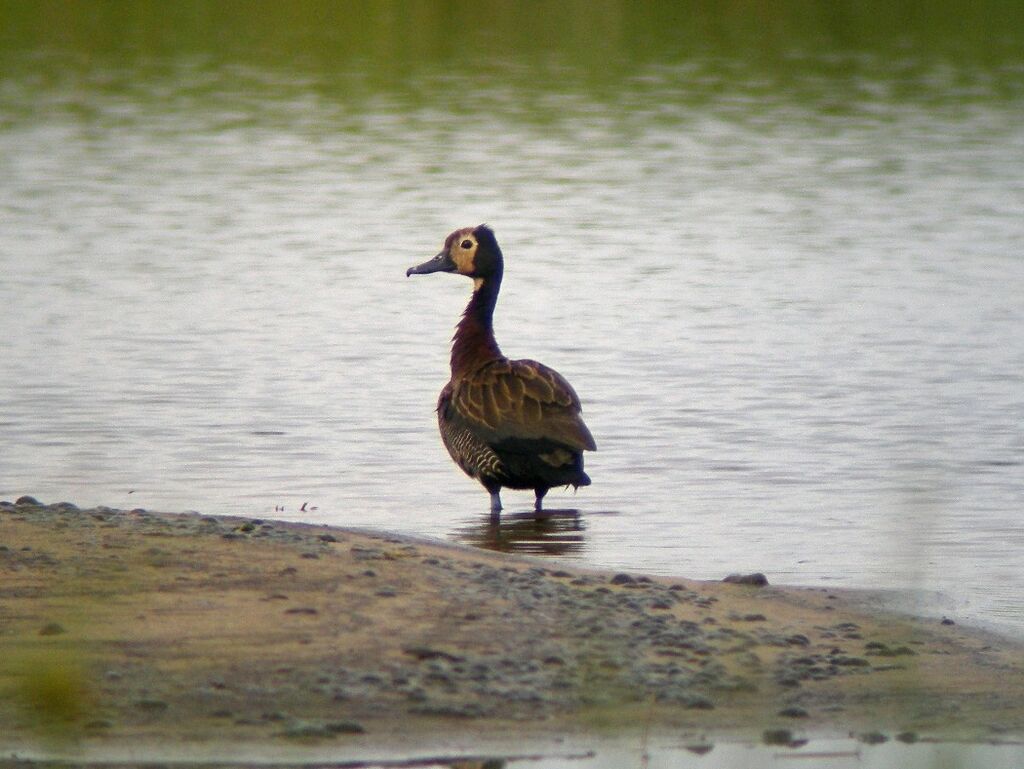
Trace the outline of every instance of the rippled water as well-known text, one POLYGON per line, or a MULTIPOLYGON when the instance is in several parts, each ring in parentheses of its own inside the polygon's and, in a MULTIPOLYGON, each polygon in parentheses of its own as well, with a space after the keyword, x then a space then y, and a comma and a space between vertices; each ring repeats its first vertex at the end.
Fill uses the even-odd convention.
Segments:
POLYGON ((84 77, 62 59, 7 52, 0 129, 0 497, 31 493, 46 501, 242 514, 386 528, 478 544, 566 556, 600 566, 713 578, 735 571, 763 570, 774 583, 899 588, 946 594, 934 610, 1024 630, 1024 258, 1024 125, 1019 94, 986 96, 986 81, 936 67, 912 72, 935 99, 902 98, 892 83, 855 73, 844 77, 842 99, 812 71, 780 90, 738 74, 723 88, 694 63, 647 64, 612 94, 557 80, 536 93, 490 74, 423 73, 406 91, 367 91, 353 104, 304 73, 210 63, 183 53, 135 69, 99 62, 84 77), (495 228, 507 259, 495 330, 505 353, 551 364, 575 384, 600 450, 586 459, 594 485, 575 494, 551 491, 548 506, 576 511, 534 523, 529 493, 507 491, 501 529, 488 526, 486 493, 454 468, 437 438, 433 406, 447 373, 448 342, 470 285, 450 275, 405 280, 404 269, 434 254, 450 229, 486 221, 495 228))

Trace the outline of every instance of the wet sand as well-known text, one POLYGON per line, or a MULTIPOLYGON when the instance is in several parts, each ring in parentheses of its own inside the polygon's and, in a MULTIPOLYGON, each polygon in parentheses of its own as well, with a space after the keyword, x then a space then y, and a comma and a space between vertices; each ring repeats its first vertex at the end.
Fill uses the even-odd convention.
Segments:
POLYGON ((891 614, 858 592, 705 582, 605 572, 388 534, 255 519, 23 503, 0 502, 0 748, 9 751, 54 740, 115 750, 136 744, 305 745, 400 746, 450 740, 658 733, 707 738, 795 741, 805 734, 853 734, 981 740, 1024 734, 1024 645, 969 628, 891 614))

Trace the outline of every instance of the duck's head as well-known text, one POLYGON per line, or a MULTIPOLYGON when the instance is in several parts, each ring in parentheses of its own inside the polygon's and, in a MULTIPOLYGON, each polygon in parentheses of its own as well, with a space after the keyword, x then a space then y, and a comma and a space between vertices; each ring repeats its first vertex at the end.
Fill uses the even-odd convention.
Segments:
POLYGON ((454 231, 446 238, 443 249, 429 261, 408 269, 406 275, 423 274, 438 272, 458 273, 473 278, 478 287, 484 280, 496 278, 500 280, 503 268, 502 254, 492 230, 487 226, 482 224, 474 228, 464 228, 454 231))

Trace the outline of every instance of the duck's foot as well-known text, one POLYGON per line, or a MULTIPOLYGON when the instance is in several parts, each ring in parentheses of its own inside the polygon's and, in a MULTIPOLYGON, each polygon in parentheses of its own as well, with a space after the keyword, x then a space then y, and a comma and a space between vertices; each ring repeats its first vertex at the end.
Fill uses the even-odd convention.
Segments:
POLYGON ((500 513, 502 509, 502 505, 501 503, 499 491, 490 492, 490 508, 491 520, 493 522, 500 518, 500 513))

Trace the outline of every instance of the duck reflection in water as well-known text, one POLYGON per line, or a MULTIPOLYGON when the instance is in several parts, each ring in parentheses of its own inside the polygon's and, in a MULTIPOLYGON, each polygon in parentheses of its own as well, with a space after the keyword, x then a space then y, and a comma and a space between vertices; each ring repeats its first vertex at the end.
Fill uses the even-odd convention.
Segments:
POLYGON ((481 522, 477 518, 453 532, 452 538, 462 543, 495 551, 535 555, 561 556, 582 554, 586 547, 584 532, 585 526, 577 509, 549 510, 506 514, 504 522, 499 523, 494 517, 481 522))

